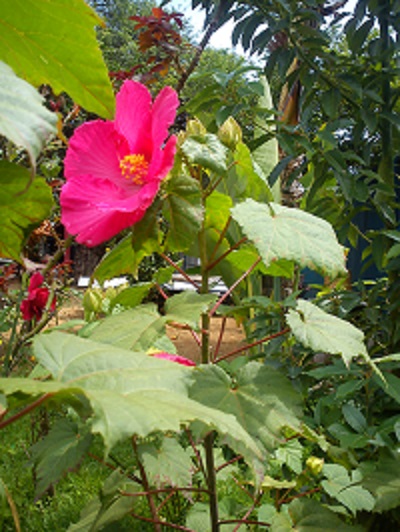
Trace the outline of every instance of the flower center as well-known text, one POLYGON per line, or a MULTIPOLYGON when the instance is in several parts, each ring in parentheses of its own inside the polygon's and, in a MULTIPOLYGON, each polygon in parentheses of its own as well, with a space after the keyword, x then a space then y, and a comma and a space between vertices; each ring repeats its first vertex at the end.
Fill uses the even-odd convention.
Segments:
POLYGON ((143 184, 148 171, 148 167, 149 165, 144 156, 140 154, 132 154, 126 156, 122 159, 121 159, 119 164, 122 174, 122 176, 134 183, 136 185, 141 185, 143 184))

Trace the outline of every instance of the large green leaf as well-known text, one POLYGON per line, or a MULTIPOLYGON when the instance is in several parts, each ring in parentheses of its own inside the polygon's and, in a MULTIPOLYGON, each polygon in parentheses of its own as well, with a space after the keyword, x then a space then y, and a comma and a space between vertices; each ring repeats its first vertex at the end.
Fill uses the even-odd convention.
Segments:
POLYGON ((256 444, 237 421, 235 417, 205 406, 187 397, 187 388, 194 369, 171 362, 148 356, 143 353, 135 352, 57 332, 37 336, 34 345, 34 352, 38 362, 52 374, 56 382, 43 382, 31 379, 14 378, 0 379, 0 391, 8 395, 21 393, 36 396, 45 392, 53 393, 52 401, 57 400, 57 393, 62 401, 73 402, 77 394, 84 394, 93 410, 92 431, 101 435, 108 450, 118 442, 135 434, 144 437, 156 431, 179 431, 181 426, 197 420, 229 439, 234 449, 243 455, 250 463, 259 464, 262 455, 256 444))
POLYGON ((320 351, 331 354, 340 354, 348 367, 352 359, 361 356, 365 359, 369 360, 368 354, 364 342, 364 336, 363 332, 350 323, 325 312, 315 305, 308 301, 304 300, 298 300, 296 310, 290 309, 286 316, 286 320, 297 340, 301 342, 305 347, 309 347, 315 351, 320 351))
POLYGON ((206 405, 234 415, 250 435, 268 449, 272 448, 280 438, 283 427, 292 427, 299 432, 301 425, 299 418, 301 414, 300 404, 301 400, 288 381, 278 372, 259 363, 251 362, 240 369, 234 377, 230 376, 218 366, 202 366, 200 370, 195 373, 195 381, 190 390, 190 396, 196 400, 206 405))
POLYGON ((33 87, 25 81, 17 77, 9 66, 0 61, 0 134, 6 137, 18 146, 24 148, 28 153, 33 166, 36 159, 43 147, 50 134, 56 132, 57 115, 46 109, 43 104, 43 99, 33 87))
POLYGON ((82 0, 54 0, 47 2, 40 0, 16 0, 12 2, 0 1, 0 20, 1 32, 0 59, 12 67, 17 75, 25 79, 35 86, 50 84, 55 93, 66 92, 82 107, 101 116, 111 118, 114 113, 114 98, 106 67, 96 40, 95 26, 101 24, 101 20, 91 8, 82 0))
POLYGON ((249 199, 244 202, 232 208, 232 216, 239 223, 247 237, 254 242, 266 266, 279 259, 293 260, 302 267, 307 267, 317 270, 326 275, 333 277, 346 274, 344 249, 338 242, 332 227, 328 222, 299 209, 285 207, 275 203, 267 205, 249 199))
POLYGON ((106 254, 96 268, 93 274, 93 278, 97 279, 101 283, 108 279, 124 274, 131 274, 136 275, 137 273, 138 266, 144 255, 139 253, 135 253, 132 246, 132 239, 131 235, 129 235, 123 239, 110 251, 106 254))
POLYGON ((236 163, 234 168, 238 181, 243 185, 243 192, 236 196, 239 199, 252 198, 257 201, 264 202, 271 201, 274 199, 264 172, 261 172, 259 166, 254 164, 248 147, 244 143, 239 143, 236 148, 234 155, 236 163))
POLYGON ((188 325, 194 329, 198 329, 201 314, 208 311, 211 305, 216 302, 218 296, 211 294, 199 294, 195 292, 186 291, 167 299, 165 307, 166 313, 165 317, 167 321, 173 321, 188 325))
POLYGON ((79 426, 78 424, 67 419, 61 419, 56 422, 44 439, 35 444, 32 449, 32 456, 33 460, 36 464, 36 472, 38 482, 36 488, 36 495, 39 496, 52 484, 58 481, 67 470, 70 470, 77 466, 82 457, 89 447, 92 440, 92 436, 88 431, 87 426, 79 426))
POLYGON ((203 210, 201 204, 201 195, 199 185, 196 180, 188 176, 182 175, 175 176, 166 182, 165 190, 166 196, 163 205, 163 213, 168 223, 168 229, 166 243, 166 248, 171 251, 181 251, 187 249, 195 238, 200 228, 203 216, 203 210))
POLYGON ((36 178, 31 183, 31 176, 26 168, 4 161, 0 161, 0 256, 11 258, 17 261, 21 261, 20 255, 24 242, 30 231, 42 222, 50 213, 53 202, 51 189, 42 179, 36 178))

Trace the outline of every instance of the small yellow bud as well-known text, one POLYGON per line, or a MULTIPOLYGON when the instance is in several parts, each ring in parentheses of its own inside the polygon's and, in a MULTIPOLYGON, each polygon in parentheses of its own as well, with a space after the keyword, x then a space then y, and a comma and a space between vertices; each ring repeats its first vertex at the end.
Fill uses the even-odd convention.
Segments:
POLYGON ((306 464, 312 473, 312 474, 317 475, 321 473, 324 464, 324 460, 319 458, 315 456, 311 456, 306 460, 306 464))
POLYGON ((221 126, 218 131, 218 137, 221 142, 225 145, 232 150, 234 150, 237 144, 242 141, 242 131, 239 125, 234 118, 230 116, 221 126))
POLYGON ((195 119, 191 120, 187 123, 186 130, 187 134, 190 135, 203 136, 207 134, 207 130, 206 129, 200 121, 201 120, 195 119))

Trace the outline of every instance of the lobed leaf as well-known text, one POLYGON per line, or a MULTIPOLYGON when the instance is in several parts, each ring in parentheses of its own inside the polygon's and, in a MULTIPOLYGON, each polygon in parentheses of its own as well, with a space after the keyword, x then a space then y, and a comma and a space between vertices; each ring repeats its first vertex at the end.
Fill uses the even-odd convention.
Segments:
POLYGON ((346 274, 344 249, 338 242, 331 225, 322 219, 295 208, 289 208, 273 203, 266 205, 249 199, 231 209, 232 215, 242 228, 246 236, 254 243, 267 267, 273 262, 280 259, 292 260, 302 267, 309 267, 331 277, 346 274))

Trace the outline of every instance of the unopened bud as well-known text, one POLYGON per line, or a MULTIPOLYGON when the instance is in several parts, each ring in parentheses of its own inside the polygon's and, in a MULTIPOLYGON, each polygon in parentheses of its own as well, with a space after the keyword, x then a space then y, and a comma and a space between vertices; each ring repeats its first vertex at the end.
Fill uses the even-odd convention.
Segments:
POLYGON ((203 136, 207 134, 207 130, 206 129, 200 121, 196 118, 197 119, 190 120, 187 124, 186 131, 188 135, 190 135, 203 136))
POLYGON ((235 149, 237 144, 242 141, 242 131, 239 125, 234 118, 230 116, 221 126, 218 131, 218 137, 221 142, 226 146, 232 150, 235 149))
POLYGON ((315 456, 311 456, 306 460, 306 464, 312 473, 312 474, 317 475, 321 473, 324 464, 324 460, 319 458, 315 456))

